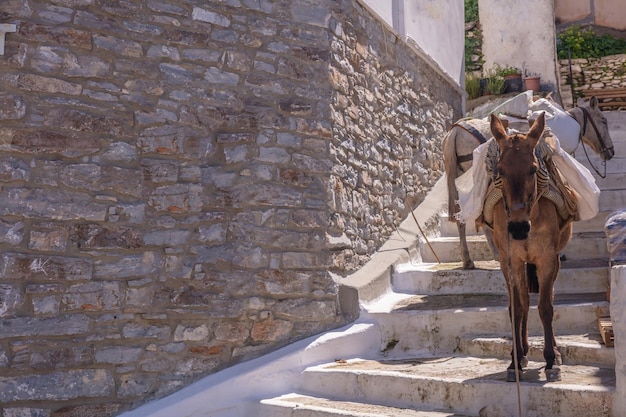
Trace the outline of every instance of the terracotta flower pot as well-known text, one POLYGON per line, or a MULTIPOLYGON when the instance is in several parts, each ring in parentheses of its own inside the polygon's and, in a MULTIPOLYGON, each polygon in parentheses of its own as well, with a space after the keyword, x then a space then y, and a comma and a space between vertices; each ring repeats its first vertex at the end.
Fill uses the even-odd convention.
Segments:
POLYGON ((524 79, 525 89, 527 90, 531 90, 534 92, 540 92, 540 78, 541 77, 538 76, 534 77, 527 77, 524 79))

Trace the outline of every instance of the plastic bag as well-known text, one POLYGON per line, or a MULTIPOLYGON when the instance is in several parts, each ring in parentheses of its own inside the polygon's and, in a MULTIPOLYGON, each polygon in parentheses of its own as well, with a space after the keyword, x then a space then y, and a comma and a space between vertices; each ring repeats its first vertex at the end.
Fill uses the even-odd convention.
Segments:
POLYGON ((619 210, 621 211, 616 211, 609 215, 605 223, 604 229, 607 240, 607 248, 610 256, 611 264, 626 264, 626 210, 619 210))

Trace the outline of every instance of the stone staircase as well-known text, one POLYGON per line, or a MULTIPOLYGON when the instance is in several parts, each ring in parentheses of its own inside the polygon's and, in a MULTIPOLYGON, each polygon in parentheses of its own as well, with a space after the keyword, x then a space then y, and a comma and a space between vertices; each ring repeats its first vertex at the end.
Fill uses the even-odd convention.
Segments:
MULTIPOLYGON (((362 301, 363 309, 360 321, 375 323, 380 341, 379 350, 364 357, 337 357, 332 361, 306 367, 289 393, 262 399, 254 415, 267 417, 384 416, 456 416, 505 417, 521 415, 529 417, 610 416, 615 388, 615 349, 606 347, 600 334, 597 316, 608 313, 609 260, 603 228, 607 215, 626 206, 626 158, 626 137, 620 113, 607 114, 616 149, 616 157, 607 163, 607 179, 596 178, 602 191, 599 215, 592 220, 575 223, 573 238, 564 251, 565 255, 555 289, 555 332, 562 358, 562 382, 547 383, 543 371, 542 328, 537 311, 537 296, 532 296, 529 328, 531 348, 529 365, 518 388, 516 383, 505 382, 505 371, 510 361, 511 331, 505 285, 498 263, 493 261, 484 237, 478 233, 469 237, 470 251, 478 269, 469 272, 461 269, 456 227, 444 218, 441 222, 439 235, 429 240, 440 262, 426 245, 419 245, 419 255, 394 266, 390 278, 391 290, 378 297, 362 301)), ((576 159, 589 167, 588 158, 581 152, 576 159)), ((597 167, 601 167, 599 157, 590 160, 597 167)))

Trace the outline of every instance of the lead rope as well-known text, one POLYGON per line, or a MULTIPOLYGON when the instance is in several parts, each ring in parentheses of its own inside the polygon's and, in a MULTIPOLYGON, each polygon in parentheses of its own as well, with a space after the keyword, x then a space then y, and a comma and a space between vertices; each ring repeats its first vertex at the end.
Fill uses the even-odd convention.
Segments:
MULTIPOLYGON (((520 372, 518 371, 519 363, 517 352, 517 336, 515 330, 515 309, 513 299, 514 293, 513 286, 510 284, 512 273, 510 245, 510 234, 507 230, 507 241, 508 261, 507 266, 509 279, 507 284, 509 295, 509 300, 511 308, 510 315, 511 315, 510 319, 512 330, 513 354, 513 358, 517 395, 518 413, 518 417, 522 417, 521 393, 520 382, 520 372)), ((507 215, 507 224, 509 215, 508 208, 506 209, 507 215)))
POLYGON ((601 164, 604 166, 604 175, 594 166, 587 152, 586 146, 582 138, 585 135, 587 127, 587 121, 589 120, 593 128, 597 138, 602 148, 602 152, 606 150, 606 146, 604 143, 595 123, 588 114, 585 108, 579 107, 582 111, 583 117, 583 126, 580 134, 579 141, 582 145, 585 155, 590 165, 598 175, 602 178, 606 178, 606 161, 603 160, 601 164))
POLYGON ((606 161, 602 161, 601 163, 604 167, 604 175, 601 173, 599 171, 593 164, 587 152, 586 146, 581 136, 580 142, 582 143, 582 147, 585 153, 585 155, 590 165, 598 175, 602 178, 606 178, 606 161))

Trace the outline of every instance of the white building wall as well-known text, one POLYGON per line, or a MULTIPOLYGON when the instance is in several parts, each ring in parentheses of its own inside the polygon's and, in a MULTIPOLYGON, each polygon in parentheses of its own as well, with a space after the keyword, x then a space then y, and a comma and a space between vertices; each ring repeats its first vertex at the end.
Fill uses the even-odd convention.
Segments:
POLYGON ((464 86, 464 2, 459 0, 361 0, 373 10, 403 38, 407 37, 412 39, 428 56, 440 66, 443 71, 460 86, 464 86))
POLYGON ((487 70, 498 64, 502 66, 515 66, 540 75, 542 87, 546 87, 551 91, 559 92, 556 53, 556 32, 554 20, 554 5, 553 0, 527 0, 523 2, 515 0, 479 0, 479 17, 483 34, 483 43, 482 50, 485 62, 483 67, 487 70))

